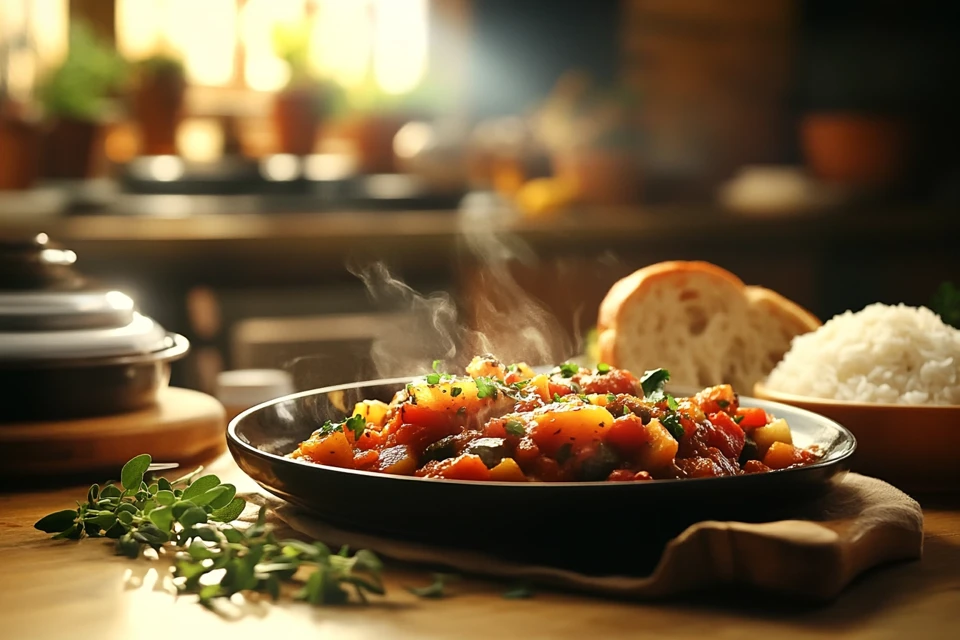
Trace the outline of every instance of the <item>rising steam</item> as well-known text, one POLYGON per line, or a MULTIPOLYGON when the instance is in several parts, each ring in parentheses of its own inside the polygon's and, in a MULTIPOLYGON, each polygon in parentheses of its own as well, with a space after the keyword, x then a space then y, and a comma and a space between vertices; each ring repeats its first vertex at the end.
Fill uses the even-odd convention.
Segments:
POLYGON ((532 365, 560 362, 576 354, 577 345, 544 305, 527 294, 512 275, 510 265, 517 262, 531 267, 538 263, 537 255, 518 237, 494 232, 491 217, 497 212, 484 205, 464 208, 460 213, 461 227, 461 257, 478 268, 475 282, 485 294, 470 301, 472 310, 470 322, 462 318, 450 294, 439 292, 424 296, 393 276, 384 264, 378 263, 364 267, 350 266, 350 271, 364 282, 372 299, 382 307, 404 311, 404 315, 375 338, 371 350, 371 358, 378 374, 383 377, 402 376, 428 370, 434 359, 440 359, 449 370, 461 370, 474 354, 491 353, 508 362, 526 362, 532 365))

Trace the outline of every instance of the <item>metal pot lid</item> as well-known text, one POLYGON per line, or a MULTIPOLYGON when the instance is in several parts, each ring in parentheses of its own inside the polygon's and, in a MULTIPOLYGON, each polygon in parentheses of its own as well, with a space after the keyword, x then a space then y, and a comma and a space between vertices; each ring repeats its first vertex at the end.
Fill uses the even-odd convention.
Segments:
POLYGON ((104 328, 92 328, 50 331, 0 331, 0 360, 10 360, 27 361, 106 357, 149 353, 165 348, 167 334, 163 327, 148 317, 132 310, 130 322, 118 327, 104 328))
POLYGON ((52 331, 117 328, 129 325, 134 320, 135 304, 130 297, 118 291, 0 291, 0 332, 15 331, 52 331))

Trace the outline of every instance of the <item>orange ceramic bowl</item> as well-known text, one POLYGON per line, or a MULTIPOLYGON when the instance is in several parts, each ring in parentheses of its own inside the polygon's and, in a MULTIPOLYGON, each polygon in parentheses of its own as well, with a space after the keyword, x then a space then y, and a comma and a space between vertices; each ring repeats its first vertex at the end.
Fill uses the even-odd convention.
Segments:
POLYGON ((794 395, 768 389, 761 383, 754 386, 754 397, 791 405, 823 415, 841 424, 855 435, 858 445, 851 462, 852 470, 886 480, 908 491, 925 492, 960 491, 960 405, 944 406, 926 406, 849 402, 794 395))

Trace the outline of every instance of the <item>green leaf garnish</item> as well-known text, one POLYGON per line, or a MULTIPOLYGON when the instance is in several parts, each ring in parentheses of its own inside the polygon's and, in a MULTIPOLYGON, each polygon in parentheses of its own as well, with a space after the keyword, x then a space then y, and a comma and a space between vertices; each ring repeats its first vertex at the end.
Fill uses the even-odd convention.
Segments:
POLYGON ((356 440, 363 436, 366 429, 366 421, 360 414, 356 414, 346 420, 344 426, 344 431, 352 431, 355 439, 356 440))
POLYGON ((132 558, 140 557, 144 548, 167 549, 175 558, 175 583, 180 592, 198 595, 201 604, 210 607, 216 598, 226 598, 244 591, 263 592, 276 599, 281 595, 281 583, 298 583, 303 586, 296 596, 315 604, 340 604, 350 599, 351 592, 364 603, 368 594, 385 594, 381 578, 382 564, 373 553, 361 549, 351 556, 345 547, 339 555, 332 555, 325 544, 278 540, 266 520, 266 507, 261 507, 256 524, 242 528, 229 524, 240 516, 247 504, 232 484, 223 484, 213 475, 198 477, 200 469, 172 482, 162 479, 144 485, 143 476, 151 460, 149 456, 138 456, 125 465, 120 476, 126 492, 111 484, 90 486, 86 503, 79 503, 76 510, 58 511, 40 519, 34 526, 58 539, 76 539, 104 536, 116 539, 116 553, 132 558))
POLYGON ((556 403, 562 402, 562 398, 558 393, 554 393, 553 396, 553 402, 556 403))
POLYGON ((672 395, 666 394, 666 403, 668 407, 671 411, 678 411, 678 404, 676 400, 672 395))
POLYGON ((640 380, 642 389, 645 396, 649 396, 655 392, 662 390, 667 381, 670 379, 670 372, 665 369, 659 368, 646 371, 640 380))
POLYGON ((440 374, 435 373, 431 373, 426 376, 426 382, 431 385, 437 385, 440 381, 440 374))
POLYGON ((597 372, 600 374, 605 374, 609 372, 610 370, 610 365, 602 362, 597 364, 597 372))
POLYGON ((675 413, 672 413, 660 418, 661 423, 678 442, 681 439, 685 433, 682 425, 681 425, 679 416, 675 413))
POLYGON ((569 378, 578 373, 579 371, 579 366, 575 364, 571 363, 564 363, 559 366, 559 370, 561 374, 564 378, 569 378))
POLYGON ((450 388, 450 393, 451 397, 455 397, 459 396, 462 392, 462 388, 454 386, 450 388))
POLYGON ((740 415, 735 415, 737 416, 733 416, 733 421, 734 419, 735 423, 740 424, 744 418, 744 416, 740 415))
POLYGON ((518 436, 523 436, 526 432, 523 425, 520 421, 514 419, 506 420, 504 427, 506 432, 511 435, 518 436))
POLYGON ((606 399, 608 403, 611 403, 616 401, 616 395, 612 393, 607 393, 606 395, 606 399))
POLYGON ((492 399, 496 398, 498 393, 498 389, 494 380, 488 377, 479 377, 475 379, 478 390, 477 397, 481 399, 488 397, 492 399))
POLYGON ((440 368, 441 362, 438 358, 432 362, 432 369, 435 373, 439 374, 441 373, 440 368))

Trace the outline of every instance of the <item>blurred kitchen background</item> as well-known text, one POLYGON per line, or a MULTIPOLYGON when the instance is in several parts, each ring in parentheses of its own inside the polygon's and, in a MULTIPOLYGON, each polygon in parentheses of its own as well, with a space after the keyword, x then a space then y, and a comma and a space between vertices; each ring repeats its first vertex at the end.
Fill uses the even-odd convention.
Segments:
POLYGON ((548 308, 574 343, 587 337, 609 285, 640 266, 669 258, 709 260, 791 297, 823 318, 876 301, 928 304, 941 281, 960 282, 959 9, 953 3, 803 0, 0 0, 0 237, 25 237, 41 232, 77 253, 79 270, 132 295, 149 315, 192 340, 193 352, 175 370, 174 383, 210 391, 224 369, 287 368, 304 388, 366 375, 357 356, 411 308, 408 295, 373 300, 353 272, 379 260, 418 292, 446 292, 469 327, 502 321, 522 289, 548 308))

